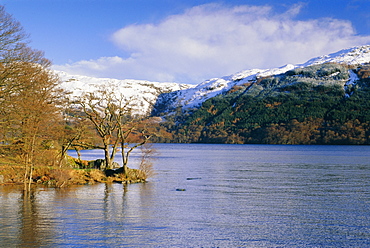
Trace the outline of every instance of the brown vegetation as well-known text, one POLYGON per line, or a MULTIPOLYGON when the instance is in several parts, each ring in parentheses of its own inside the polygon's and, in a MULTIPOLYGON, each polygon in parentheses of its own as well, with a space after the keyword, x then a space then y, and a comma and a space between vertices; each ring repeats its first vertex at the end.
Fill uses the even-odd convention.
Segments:
MULTIPOLYGON (((0 183, 24 183, 26 189, 35 184, 39 184, 56 187, 63 187, 73 184, 82 184, 100 182, 140 182, 145 181, 148 172, 127 168, 128 155, 135 148, 147 142, 150 136, 146 132, 143 124, 137 125, 137 119, 132 118, 129 106, 123 102, 124 98, 118 99, 112 99, 114 89, 101 91, 98 99, 94 94, 85 97, 86 102, 79 102, 84 111, 70 111, 71 104, 67 94, 58 89, 59 79, 50 69, 51 62, 44 57, 43 52, 32 49, 27 45, 27 36, 24 32, 19 22, 15 21, 11 15, 5 12, 4 7, 0 5, 0 168, 0 183), (95 170, 83 170, 67 157, 67 150, 73 148, 77 150, 102 147, 101 143, 107 152, 112 144, 116 148, 120 143, 125 160, 123 173, 116 173, 111 177, 106 176, 103 171, 95 170), (138 145, 129 146, 131 133, 142 139, 138 145), (129 152, 123 153, 127 146, 129 152), (98 142, 97 136, 101 138, 98 142)), ((106 154, 106 164, 111 167, 116 149, 113 149, 113 154, 106 154)))
MULTIPOLYGON (((147 178, 147 172, 143 170, 131 169, 129 168, 127 174, 116 174, 108 177, 103 171, 96 169, 85 169, 65 168, 61 168, 53 166, 35 166, 32 175, 31 185, 39 185, 49 187, 57 187, 59 188, 74 185, 82 185, 100 183, 132 183, 145 182, 147 178)), ((0 184, 24 184, 24 166, 18 165, 11 161, 5 162, 5 159, 0 159, 0 184)))
POLYGON ((357 72, 357 76, 358 75, 360 79, 369 78, 370 76, 370 65, 368 64, 363 66, 362 65, 362 69, 361 67, 357 72))

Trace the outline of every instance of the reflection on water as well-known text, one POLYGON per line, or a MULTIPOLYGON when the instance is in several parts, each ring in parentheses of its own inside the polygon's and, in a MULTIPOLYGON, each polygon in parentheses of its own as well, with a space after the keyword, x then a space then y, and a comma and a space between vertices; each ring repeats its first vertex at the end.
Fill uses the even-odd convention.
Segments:
POLYGON ((20 246, 24 247, 28 247, 33 246, 38 247, 42 244, 39 241, 39 237, 38 233, 42 231, 39 229, 40 225, 37 207, 35 203, 35 198, 33 190, 32 192, 22 192, 21 198, 20 211, 19 210, 20 217, 20 221, 21 225, 19 234, 20 246))
MULTIPOLYGON (((0 247, 143 247, 346 247, 370 247, 370 147, 330 146, 265 146, 157 144, 160 154, 155 162, 156 175, 149 183, 128 185, 116 184, 102 184, 58 189, 38 188, 24 194, 21 187, 0 186, 0 247), (184 191, 175 191, 181 187, 184 191)), ((94 156, 90 150, 88 156, 94 156)))
POLYGON ((111 238, 130 226, 130 222, 134 223, 147 219, 150 212, 139 210, 148 206, 142 206, 142 198, 150 194, 150 185, 146 184, 129 185, 115 184, 101 184, 90 186, 79 186, 63 189, 36 188, 29 192, 23 192, 22 187, 16 187, 0 186, 0 205, 1 209, 0 228, 0 247, 9 245, 23 247, 39 247, 46 246, 50 247, 74 245, 103 245, 114 244, 117 240, 111 238), (123 219, 127 219, 127 224, 119 221, 123 219))

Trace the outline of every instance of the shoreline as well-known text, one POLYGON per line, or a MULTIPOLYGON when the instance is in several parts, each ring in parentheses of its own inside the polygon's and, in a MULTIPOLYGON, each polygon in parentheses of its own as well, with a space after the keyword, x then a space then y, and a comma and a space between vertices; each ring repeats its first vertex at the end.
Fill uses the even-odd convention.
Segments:
MULTIPOLYGON (((38 166, 34 168, 31 185, 40 186, 44 186, 54 188, 62 188, 77 185, 91 185, 101 183, 119 183, 124 184, 143 183, 147 182, 146 179, 145 173, 137 169, 129 169, 129 170, 126 176, 122 174, 115 174, 112 176, 107 176, 104 171, 96 169, 87 169, 65 168, 45 166, 38 166)), ((0 165, 0 185, 25 185, 24 174, 24 167, 17 165, 0 165)))

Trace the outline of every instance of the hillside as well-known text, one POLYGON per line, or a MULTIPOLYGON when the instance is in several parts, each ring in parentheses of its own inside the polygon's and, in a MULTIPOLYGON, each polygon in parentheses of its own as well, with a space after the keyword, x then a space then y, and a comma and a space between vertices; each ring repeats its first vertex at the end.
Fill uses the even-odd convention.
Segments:
POLYGON ((354 65, 366 63, 370 61, 370 45, 368 46, 362 46, 344 50, 312 59, 303 64, 294 65, 290 64, 278 68, 266 69, 251 69, 242 71, 226 77, 209 79, 197 85, 170 83, 163 83, 138 80, 120 80, 108 78, 98 78, 76 75, 70 75, 64 72, 56 71, 62 80, 61 88, 71 93, 72 96, 79 97, 86 93, 95 91, 101 86, 108 87, 109 85, 117 89, 117 94, 121 93, 128 97, 133 97, 137 99, 137 106, 145 106, 144 111, 151 107, 148 101, 156 104, 153 114, 157 115, 164 113, 169 113, 180 107, 185 110, 200 107, 203 102, 220 94, 227 92, 234 87, 241 86, 255 81, 260 78, 281 74, 293 69, 306 67, 312 65, 327 63, 338 63, 350 65, 354 65))
POLYGON ((227 92, 234 87, 242 86, 245 84, 256 82, 258 78, 262 78, 275 75, 281 74, 293 69, 304 68, 308 66, 329 63, 335 63, 351 65, 358 65, 370 62, 370 45, 366 46, 361 46, 342 50, 338 52, 314 58, 302 64, 293 65, 291 64, 286 65, 279 68, 265 69, 254 69, 246 70, 227 76, 220 78, 216 78, 204 81, 196 86, 186 89, 167 93, 159 96, 154 114, 169 113, 177 109, 179 106, 186 110, 200 107, 203 102, 213 97, 227 92))
MULTIPOLYGON (((182 110, 174 114, 167 115, 167 127, 173 134, 175 138, 171 142, 233 143, 297 144, 370 144, 370 78, 370 67, 367 63, 370 59, 370 47, 366 46, 342 51, 334 54, 313 59, 302 65, 294 66, 290 65, 277 69, 261 71, 255 70, 246 71, 232 76, 203 83, 194 88, 165 94, 174 102, 187 101, 182 110), (203 93, 203 99, 209 97, 203 102, 199 101, 200 97, 186 98, 186 94, 193 95, 203 93)), ((173 104, 168 100, 168 107, 173 104)))
POLYGON ((126 96, 133 96, 136 100, 133 104, 144 113, 151 109, 153 116, 162 116, 162 127, 172 134, 171 138, 153 140, 157 142, 192 142, 215 143, 258 143, 281 144, 370 144, 370 64, 370 46, 360 46, 312 59, 303 64, 293 65, 289 64, 279 68, 246 70, 226 77, 210 79, 197 85, 181 85, 173 83, 155 83, 146 81, 132 80, 99 79, 80 76, 75 76, 59 73, 64 82, 61 87, 72 92, 75 97, 79 97, 85 93, 93 91, 100 87, 113 87, 126 96), (153 108, 148 102, 155 103, 153 108))
POLYGON ((128 99, 134 99, 131 104, 135 110, 141 113, 146 113, 151 110, 152 104, 156 102, 158 96, 164 93, 176 91, 180 91, 194 87, 194 85, 171 83, 163 83, 138 80, 132 80, 128 79, 124 80, 120 80, 108 78, 97 78, 78 75, 71 75, 61 71, 56 71, 60 78, 61 82, 60 87, 67 92, 70 93, 71 98, 81 98, 84 94, 96 91, 101 87, 106 88, 111 87, 116 91, 117 95, 122 94, 128 99))

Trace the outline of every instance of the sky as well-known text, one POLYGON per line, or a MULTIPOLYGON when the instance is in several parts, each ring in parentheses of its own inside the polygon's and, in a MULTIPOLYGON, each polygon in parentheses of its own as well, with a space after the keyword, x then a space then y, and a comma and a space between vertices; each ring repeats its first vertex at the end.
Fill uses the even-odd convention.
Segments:
POLYGON ((225 76, 249 69, 264 69, 278 67, 288 64, 303 63, 312 58, 355 46, 370 44, 370 0, 304 0, 300 1, 284 0, 229 0, 225 1, 189 0, 0 0, 0 4, 5 6, 5 10, 21 23, 26 32, 30 34, 30 47, 46 52, 44 56, 53 62, 53 68, 73 74, 97 77, 197 84, 208 79, 225 76))

